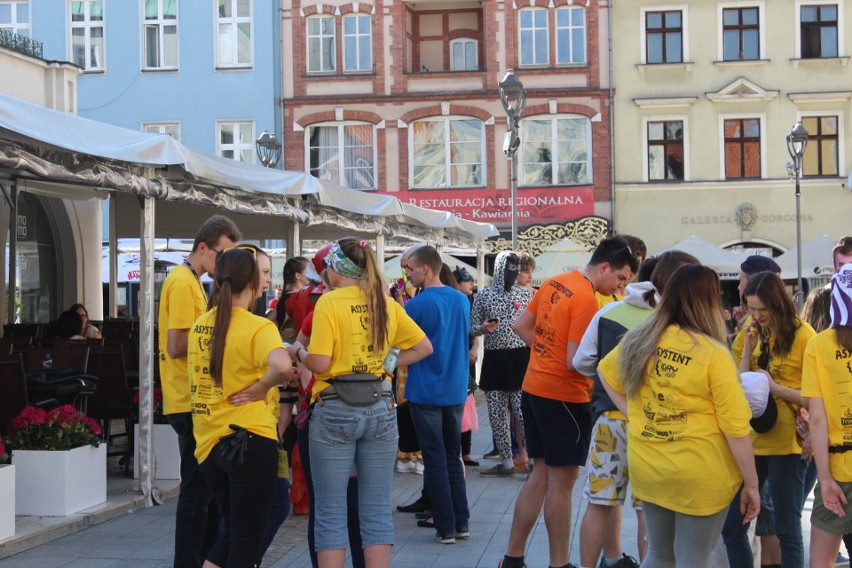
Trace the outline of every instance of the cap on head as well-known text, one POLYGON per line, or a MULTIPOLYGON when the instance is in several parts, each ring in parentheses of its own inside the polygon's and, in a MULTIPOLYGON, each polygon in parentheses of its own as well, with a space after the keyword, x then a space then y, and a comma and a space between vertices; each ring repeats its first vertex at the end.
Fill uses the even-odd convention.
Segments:
POLYGON ((456 266, 456 267, 453 271, 454 276, 458 282, 462 282, 473 281, 474 279, 471 274, 467 271, 465 267, 456 266))
POLYGON ((313 282, 322 282, 321 273, 326 267, 326 258, 334 243, 329 243, 319 248, 308 265, 306 273, 306 277, 313 282))
POLYGON ((740 266, 742 272, 749 276, 751 276, 759 272, 767 271, 779 274, 782 272, 781 267, 771 258, 759 255, 751 255, 742 262, 740 266))

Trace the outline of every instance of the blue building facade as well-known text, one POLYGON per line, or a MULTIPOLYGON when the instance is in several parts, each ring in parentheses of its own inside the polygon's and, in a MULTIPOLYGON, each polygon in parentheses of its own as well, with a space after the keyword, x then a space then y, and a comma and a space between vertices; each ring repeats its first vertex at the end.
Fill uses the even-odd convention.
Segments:
POLYGON ((265 128, 274 133, 280 123, 280 41, 280 3, 276 0, 33 0, 0 0, 0 27, 15 27, 15 31, 43 42, 45 59, 73 61, 85 69, 78 83, 78 115, 132 129, 171 134, 188 146, 207 153, 256 163, 255 140, 265 128))

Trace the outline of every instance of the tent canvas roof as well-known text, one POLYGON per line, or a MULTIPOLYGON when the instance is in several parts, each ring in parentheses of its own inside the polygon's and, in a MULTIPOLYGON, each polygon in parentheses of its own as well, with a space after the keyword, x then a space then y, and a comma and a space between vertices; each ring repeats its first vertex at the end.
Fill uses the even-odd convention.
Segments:
POLYGON ((745 257, 725 249, 695 236, 691 236, 654 253, 656 255, 673 250, 679 250, 695 256, 702 264, 711 268, 718 272, 721 279, 730 280, 738 278, 741 271, 740 266, 745 257))
MULTIPOLYGON (((834 269, 832 252, 837 239, 827 235, 823 235, 816 239, 802 244, 802 278, 827 277, 834 273, 834 269)), ((793 248, 774 259, 782 269, 782 278, 792 279, 797 277, 797 265, 798 249, 793 248)))
MULTIPOLYGON (((396 255, 386 260, 382 267, 385 281, 388 283, 396 282, 402 275, 400 264, 401 255, 396 255)), ((477 268, 462 260, 449 254, 441 252, 441 257, 444 263, 448 264, 453 269, 457 267, 463 267, 475 278, 477 278, 478 272, 477 268)), ((480 282, 475 283, 480 287, 490 285, 491 281, 491 277, 486 274, 484 283, 480 282)))
POLYGON ((569 239, 563 239, 547 247, 544 252, 535 258, 536 266, 533 272, 532 286, 541 286, 545 280, 558 274, 586 266, 592 255, 587 246, 579 244, 569 239))

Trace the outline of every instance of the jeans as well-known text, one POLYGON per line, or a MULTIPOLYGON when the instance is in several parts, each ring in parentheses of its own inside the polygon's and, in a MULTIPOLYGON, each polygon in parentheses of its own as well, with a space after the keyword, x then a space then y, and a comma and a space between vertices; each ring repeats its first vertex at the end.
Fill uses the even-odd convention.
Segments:
POLYGON ((453 536, 458 530, 468 528, 469 514, 460 445, 461 423, 463 404, 452 406, 429 406, 410 402, 411 413, 424 461, 424 481, 432 501, 432 514, 437 532, 442 536, 453 536))
POLYGON ((347 548, 347 484, 354 465, 358 476, 358 499, 362 544, 364 548, 376 545, 392 545, 394 541, 394 528, 391 513, 391 501, 393 472, 398 436, 395 405, 390 398, 382 398, 370 406, 351 406, 338 399, 320 401, 314 407, 309 426, 310 457, 316 515, 315 520, 316 550, 321 551, 347 548))
POLYGON ((166 415, 166 419, 178 435, 178 439, 181 462, 181 480, 177 506, 175 536, 174 568, 200 568, 213 544, 217 540, 220 516, 217 507, 213 501, 210 492, 199 471, 199 467, 194 454, 196 447, 191 412, 166 415))
MULTIPOLYGON (((309 552, 313 568, 318 568, 318 562, 315 539, 315 501, 310 460, 309 425, 297 431, 298 446, 309 499, 308 528, 307 532, 309 552)), ((350 476, 347 488, 347 524, 352 564, 353 568, 366 568, 360 530, 358 498, 358 477, 350 476)))
POLYGON ((224 529, 206 559, 223 568, 249 568, 259 566, 261 559, 260 546, 267 529, 278 465, 277 441, 250 433, 247 440, 247 448, 243 456, 243 463, 225 457, 225 447, 221 444, 215 446, 208 457, 199 467, 218 505, 224 521, 224 529))
MULTIPOLYGON (((801 514, 803 506, 803 493, 806 465, 798 454, 778 456, 756 456, 755 461, 760 489, 768 479, 774 510, 776 535, 780 539, 782 568, 801 568, 805 565, 801 527, 801 514)), ((747 535, 748 526, 743 525, 738 492, 728 511, 722 532, 723 540, 726 545, 730 568, 751 568, 753 564, 752 550, 747 535)))

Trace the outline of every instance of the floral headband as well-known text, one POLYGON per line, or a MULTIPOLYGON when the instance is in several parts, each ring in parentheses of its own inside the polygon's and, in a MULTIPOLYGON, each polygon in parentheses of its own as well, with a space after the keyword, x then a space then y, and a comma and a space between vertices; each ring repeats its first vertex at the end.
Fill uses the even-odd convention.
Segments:
MULTIPOLYGON (((335 242, 329 251, 327 258, 329 265, 334 271, 343 276, 349 278, 360 279, 364 273, 364 269, 357 265, 357 263, 347 256, 339 245, 339 242, 335 242)), ((360 242, 366 244, 363 240, 360 242)))

